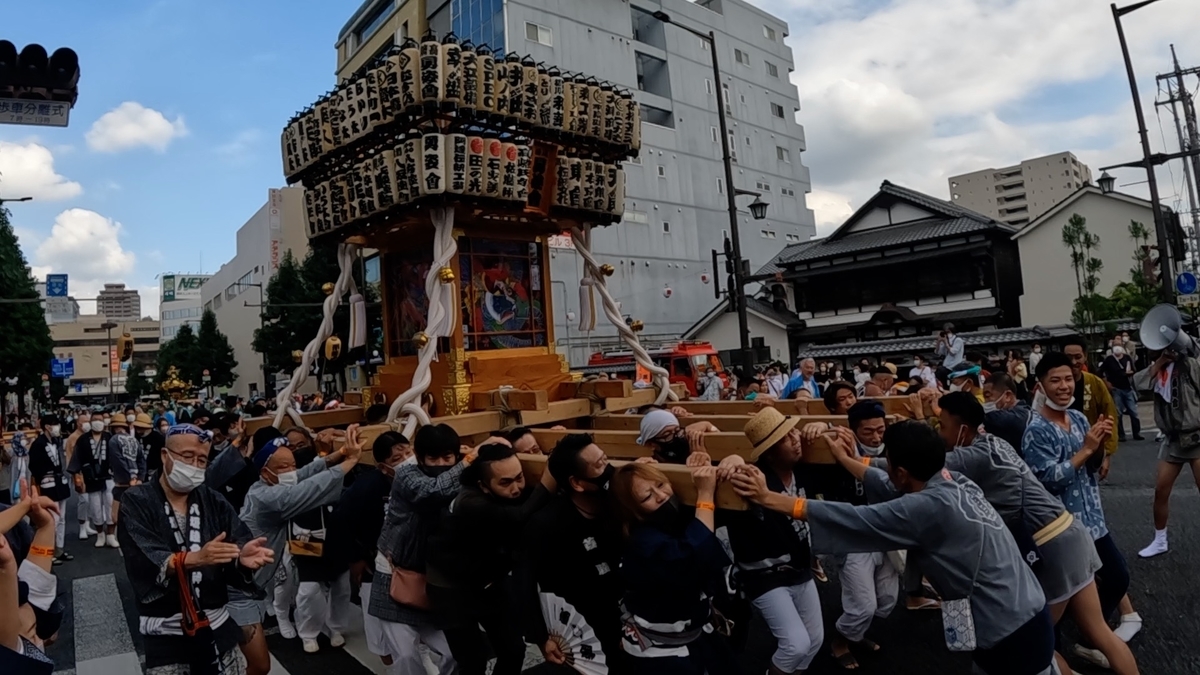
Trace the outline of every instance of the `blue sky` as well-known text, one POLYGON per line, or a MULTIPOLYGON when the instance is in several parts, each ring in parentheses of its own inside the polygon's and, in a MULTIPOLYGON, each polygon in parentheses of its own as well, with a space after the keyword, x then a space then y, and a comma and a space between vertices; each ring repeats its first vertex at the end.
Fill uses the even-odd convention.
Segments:
MULTIPOLYGON (((35 196, 35 202, 12 205, 14 223, 35 273, 68 272, 77 296, 90 296, 105 282, 121 281, 142 291, 146 312, 156 306, 156 276, 163 272, 214 271, 234 253, 234 231, 264 203, 268 188, 282 185, 278 135, 289 117, 334 84, 336 33, 357 7, 358 0, 109 0, 0 3, 0 39, 72 47, 79 53, 83 74, 69 129, 0 126, 0 197, 35 196)), ((1068 149, 1094 168, 1135 159, 1141 154, 1107 0, 753 0, 788 21, 807 149, 802 158, 814 180, 808 203, 816 213, 819 232, 827 232, 873 193, 885 179, 948 198, 947 176, 1068 149)), ((1126 24, 1156 149, 1174 151, 1172 118, 1154 116, 1155 74, 1169 68, 1169 43, 1178 43, 1185 65, 1200 63, 1200 1, 1163 0, 1128 17, 1126 24)), ((1183 194, 1179 166, 1160 173, 1166 203, 1183 194)), ((1142 180, 1134 171, 1119 174, 1121 184, 1142 180)))
MULTIPOLYGON (((142 290, 156 285, 155 276, 166 271, 199 271, 213 271, 234 253, 234 231, 265 202, 268 188, 282 184, 278 134, 291 114, 316 98, 334 83, 336 34, 358 4, 355 0, 216 0, 104 1, 60 0, 53 3, 0 3, 0 37, 20 45, 36 41, 51 50, 64 45, 77 50, 81 63, 80 95, 68 129, 0 126, 0 197, 20 197, 33 192, 35 202, 9 205, 24 249, 36 273, 50 269, 72 273, 73 293, 82 294, 104 281, 123 281, 142 290), (105 126, 89 140, 89 131, 101 117, 113 110, 125 113, 105 126), (42 146, 52 157, 54 174, 48 174, 46 153, 30 146, 42 146), (44 244, 59 221, 59 243, 44 244)), ((143 310, 157 303, 143 290, 143 310)))

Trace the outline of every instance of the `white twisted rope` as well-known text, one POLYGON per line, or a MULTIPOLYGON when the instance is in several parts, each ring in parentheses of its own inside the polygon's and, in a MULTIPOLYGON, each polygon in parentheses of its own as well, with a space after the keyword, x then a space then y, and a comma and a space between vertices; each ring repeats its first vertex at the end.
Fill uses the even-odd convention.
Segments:
MULTIPOLYGON (((394 400, 388 412, 387 422, 398 427, 401 414, 405 415, 402 432, 410 439, 417 426, 430 424, 430 418, 420 405, 420 400, 432 381, 430 363, 437 358, 438 338, 450 336, 455 329, 458 313, 453 284, 440 282, 440 269, 451 266, 457 254, 457 243, 453 234, 454 206, 432 209, 431 218, 435 232, 433 262, 426 277, 425 288, 429 304, 427 325, 424 331, 430 340, 419 350, 418 362, 410 388, 394 400)), ((462 283, 470 282, 464 279, 462 283)))
POLYGON ((636 362, 652 374, 654 386, 658 389, 656 404, 661 405, 667 400, 678 401, 678 396, 670 389, 667 371, 653 362, 649 355, 641 344, 635 332, 625 323, 613 298, 607 289, 606 280, 590 250, 590 239, 591 229, 589 224, 583 232, 576 226, 572 226, 571 233, 575 248, 585 262, 585 273, 587 277, 582 283, 592 282, 589 284, 599 292, 603 301, 603 309, 610 322, 615 326, 623 339, 633 352, 636 362))
POLYGON ((325 298, 323 306, 323 318, 316 337, 305 348, 301 363, 295 368, 288 384, 278 394, 276 398, 277 407, 272 425, 279 428, 286 413, 297 426, 305 427, 302 416, 292 405, 292 397, 297 389, 306 381, 313 362, 319 358, 320 351, 325 341, 333 332, 333 318, 341 299, 346 293, 357 294, 358 290, 352 276, 353 264, 359 249, 358 245, 342 243, 338 247, 338 261, 340 273, 335 285, 333 293, 325 298))

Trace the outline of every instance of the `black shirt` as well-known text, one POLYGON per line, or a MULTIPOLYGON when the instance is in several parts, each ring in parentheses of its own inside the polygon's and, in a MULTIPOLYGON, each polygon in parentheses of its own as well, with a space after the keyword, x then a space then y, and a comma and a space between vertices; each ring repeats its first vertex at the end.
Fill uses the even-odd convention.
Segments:
POLYGON ((1118 356, 1108 355, 1100 367, 1100 376, 1118 390, 1127 390, 1132 389, 1127 370, 1134 370, 1132 359, 1127 355, 1118 356))
POLYGON ((151 430, 139 438, 145 452, 146 459, 147 477, 142 480, 146 480, 151 476, 158 474, 162 469, 162 460, 161 453, 165 445, 165 439, 163 435, 156 430, 151 430))
POLYGON ((393 482, 378 469, 370 469, 344 491, 333 513, 327 541, 335 553, 347 564, 366 562, 369 570, 374 571, 374 561, 377 543, 383 526, 387 504, 393 482))

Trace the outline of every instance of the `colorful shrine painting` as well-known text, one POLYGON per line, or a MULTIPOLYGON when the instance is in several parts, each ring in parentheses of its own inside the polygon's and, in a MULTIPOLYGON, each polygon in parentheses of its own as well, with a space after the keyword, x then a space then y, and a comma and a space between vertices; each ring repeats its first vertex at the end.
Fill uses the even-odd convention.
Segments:
POLYGON ((546 345, 548 341, 543 309, 544 304, 540 263, 540 245, 536 243, 462 237, 459 241, 460 262, 463 296, 462 317, 465 346, 466 350, 507 349, 546 345))
POLYGON ((419 350, 412 341, 413 336, 425 329, 429 306, 429 302, 425 289, 425 280, 432 264, 432 250, 428 247, 419 247, 419 249, 385 254, 383 262, 387 299, 386 315, 389 357, 415 356, 419 350))

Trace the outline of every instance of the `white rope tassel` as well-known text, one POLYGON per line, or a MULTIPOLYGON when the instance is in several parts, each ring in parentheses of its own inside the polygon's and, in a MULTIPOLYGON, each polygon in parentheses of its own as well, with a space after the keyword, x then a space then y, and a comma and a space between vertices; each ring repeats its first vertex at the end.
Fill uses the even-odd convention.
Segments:
POLYGON ((458 313, 454 284, 440 282, 440 270, 444 267, 452 266, 457 254, 457 242, 453 235, 454 207, 434 208, 431 212, 431 220, 435 229, 433 262, 426 277, 425 288, 429 303, 429 311, 425 332, 430 339, 419 351, 418 362, 410 388, 394 400, 388 412, 387 422, 394 423, 403 413, 408 418, 404 420, 402 433, 410 439, 417 426, 430 424, 430 418, 420 406, 420 400, 432 381, 430 363, 437 358, 438 338, 450 336, 455 329, 458 313))
POLYGON ((348 292, 354 294, 358 293, 352 274, 354 264, 359 248, 356 244, 342 244, 338 246, 338 261, 340 273, 335 285, 334 292, 325 298, 323 306, 323 318, 316 337, 305 348, 301 363, 295 368, 289 382, 278 394, 276 399, 277 407, 272 425, 279 428, 286 413, 297 426, 305 427, 301 414, 292 405, 292 397, 297 389, 306 381, 314 361, 318 359, 322 347, 325 341, 333 332, 333 318, 342 297, 348 292))
POLYGON ((365 297, 360 293, 352 293, 350 297, 350 320, 348 349, 352 350, 367 345, 367 326, 365 297))
POLYGON ((621 335, 623 339, 633 352, 637 363, 648 370, 652 375, 654 385, 659 389, 656 404, 661 405, 668 399, 678 401, 678 396, 670 389, 667 371, 654 363, 631 328, 625 324, 615 301, 607 288, 605 279, 590 250, 590 225, 584 232, 574 226, 570 229, 576 250, 585 261, 585 273, 590 279, 592 288, 600 293, 605 314, 621 335))

